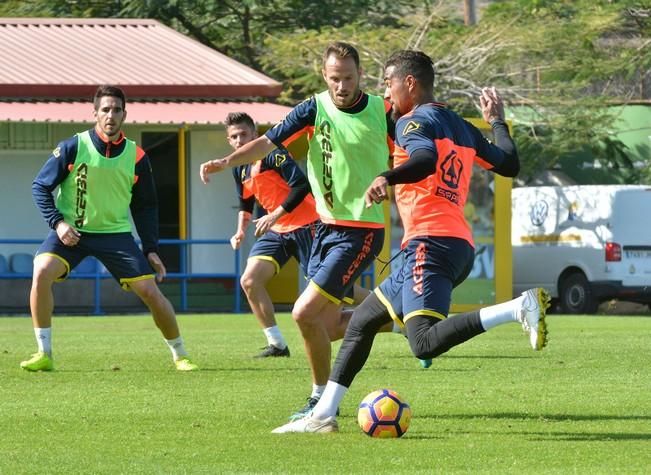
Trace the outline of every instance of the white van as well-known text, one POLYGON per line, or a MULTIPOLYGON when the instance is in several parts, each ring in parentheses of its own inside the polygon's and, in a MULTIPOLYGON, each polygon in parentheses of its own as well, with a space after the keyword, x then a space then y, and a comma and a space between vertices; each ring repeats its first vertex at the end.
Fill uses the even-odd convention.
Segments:
POLYGON ((548 186, 516 188, 512 190, 512 231, 514 296, 531 287, 542 287, 548 290, 565 314, 594 313, 601 302, 611 299, 617 299, 647 304, 651 303, 651 187, 639 185, 582 185, 578 186, 548 186))

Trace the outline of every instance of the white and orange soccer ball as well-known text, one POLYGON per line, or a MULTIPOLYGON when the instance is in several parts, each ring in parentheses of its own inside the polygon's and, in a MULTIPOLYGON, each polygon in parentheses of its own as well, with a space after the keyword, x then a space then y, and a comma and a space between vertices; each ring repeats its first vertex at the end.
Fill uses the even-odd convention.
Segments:
POLYGON ((410 406, 395 391, 388 389, 381 389, 372 392, 365 397, 360 404, 358 411, 358 423, 363 432, 372 437, 387 438, 395 438, 403 436, 407 430, 410 424, 412 414, 410 406))

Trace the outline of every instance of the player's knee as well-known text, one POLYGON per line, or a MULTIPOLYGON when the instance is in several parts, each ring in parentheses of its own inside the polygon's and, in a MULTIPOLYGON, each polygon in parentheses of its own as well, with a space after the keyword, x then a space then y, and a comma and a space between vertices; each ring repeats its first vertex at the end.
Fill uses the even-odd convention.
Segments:
POLYGON ((319 318, 319 312, 316 312, 311 305, 304 305, 297 302, 294 306, 292 312, 292 316, 295 322, 300 326, 313 325, 319 318))
POLYGON ((379 329, 391 319, 386 308, 373 293, 354 310, 346 331, 348 337, 356 337, 365 334, 373 334, 378 333, 379 329))
POLYGON ((368 325, 364 325, 364 322, 359 319, 355 319, 351 318, 346 328, 345 335, 348 339, 357 339, 367 331, 369 332, 368 325))
POLYGON ((435 357, 439 355, 425 344, 421 342, 413 342, 410 340, 409 342, 411 350, 414 356, 419 359, 430 359, 435 357))
POLYGON ((48 274, 45 268, 41 266, 35 265, 33 271, 33 276, 32 285, 41 285, 50 281, 48 274))
POLYGON ((50 285, 59 277, 63 276, 65 269, 59 270, 57 265, 51 261, 36 259, 34 265, 32 276, 32 287, 38 287, 50 285))
POLYGON ((408 323, 407 328, 408 339, 411 351, 419 359, 429 359, 434 358, 444 353, 451 347, 440 339, 436 330, 432 331, 430 326, 424 326, 414 327, 408 323))
POLYGON ((441 351, 437 351, 438 345, 434 344, 423 334, 419 335, 410 335, 408 338, 410 348, 414 356, 419 359, 430 359, 435 357, 442 353, 441 351))
POLYGON ((132 288, 143 301, 145 303, 150 306, 156 303, 160 300, 165 298, 155 283, 152 281, 145 285, 139 286, 137 289, 132 286, 132 288))
POLYGON ((240 280, 240 284, 245 293, 247 293, 251 291, 255 285, 255 280, 252 275, 248 273, 244 273, 241 277, 240 280))
POLYGON ((310 315, 306 307, 302 306, 295 305, 292 311, 292 317, 295 322, 300 325, 310 320, 310 315))

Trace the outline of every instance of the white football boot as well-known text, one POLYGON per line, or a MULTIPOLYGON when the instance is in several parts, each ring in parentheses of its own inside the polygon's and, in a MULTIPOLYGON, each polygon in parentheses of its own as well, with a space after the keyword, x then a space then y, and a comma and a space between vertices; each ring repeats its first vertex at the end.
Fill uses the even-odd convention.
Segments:
POLYGON ((332 416, 322 420, 312 418, 310 414, 300 419, 295 420, 277 428, 271 431, 275 434, 290 433, 331 433, 339 431, 338 424, 335 417, 332 416))
POLYGON ((530 342, 533 349, 537 351, 542 350, 547 342, 547 328, 545 320, 546 311, 550 304, 551 299, 547 291, 541 288, 534 288, 526 291, 522 294, 523 298, 520 303, 520 307, 516 312, 516 317, 521 324, 524 331, 529 334, 530 342))

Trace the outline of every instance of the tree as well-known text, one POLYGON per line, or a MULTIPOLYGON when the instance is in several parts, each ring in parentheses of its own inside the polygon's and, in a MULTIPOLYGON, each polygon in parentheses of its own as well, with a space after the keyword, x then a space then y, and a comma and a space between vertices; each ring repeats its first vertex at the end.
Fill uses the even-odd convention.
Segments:
POLYGON ((580 155, 610 168, 613 181, 638 182, 644 174, 634 168, 624 145, 613 138, 611 128, 615 113, 607 107, 614 103, 624 103, 631 99, 631 82, 640 76, 649 75, 651 56, 645 53, 651 37, 646 10, 634 9, 635 2, 587 1, 516 0, 492 4, 484 10, 480 22, 474 27, 465 27, 461 18, 449 15, 449 4, 440 2, 403 11, 403 20, 398 27, 370 29, 358 23, 319 32, 299 31, 289 35, 269 35, 266 43, 268 53, 261 59, 265 69, 293 86, 285 90, 282 99, 291 104, 322 88, 320 77, 320 55, 326 43, 333 39, 346 39, 360 49, 366 73, 364 87, 377 93, 382 91, 382 64, 393 50, 405 48, 420 49, 430 54, 436 63, 436 94, 463 115, 478 116, 477 96, 482 85, 495 85, 509 101, 513 118, 519 119, 515 137, 523 159, 523 177, 526 182, 542 170, 552 168, 568 157, 580 155))
POLYGON ((403 0, 239 0, 117 0, 110 2, 98 0, 32 0, 28 2, 10 0, 0 5, 0 15, 18 16, 154 18, 286 84, 280 101, 292 105, 323 87, 320 75, 322 52, 326 44, 336 39, 348 41, 359 49, 366 73, 363 88, 376 92, 382 92, 382 65, 391 52, 404 48, 421 49, 434 58, 437 75, 436 94, 464 116, 479 116, 476 98, 482 85, 496 85, 507 99, 518 130, 515 137, 523 159, 523 174, 526 182, 538 172, 579 156, 611 168, 613 181, 651 181, 651 166, 643 170, 633 168, 629 151, 613 138, 610 128, 616 117, 608 106, 651 97, 651 6, 647 0, 508 0, 491 2, 481 12, 477 25, 464 26, 463 9, 465 1, 428 0, 422 3, 403 0))

